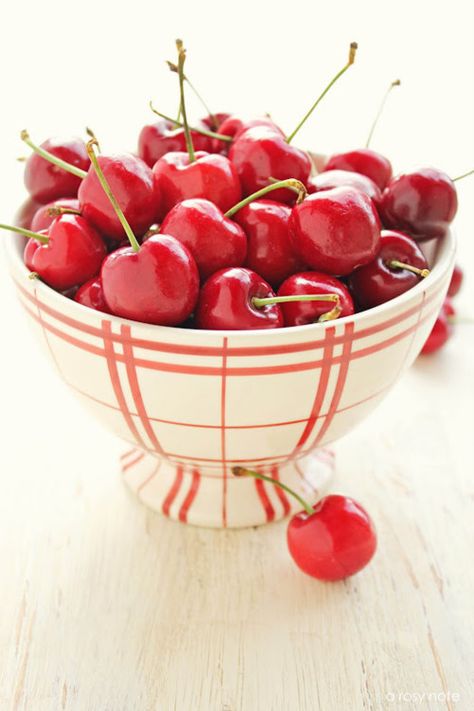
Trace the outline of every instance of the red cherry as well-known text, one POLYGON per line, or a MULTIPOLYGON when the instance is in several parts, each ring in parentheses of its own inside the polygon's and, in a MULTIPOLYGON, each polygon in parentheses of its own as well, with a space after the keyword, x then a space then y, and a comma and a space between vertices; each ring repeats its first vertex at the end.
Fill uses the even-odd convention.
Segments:
POLYGON ((231 114, 227 112, 220 112, 213 114, 209 114, 201 119, 201 123, 206 126, 209 130, 214 131, 220 132, 220 129, 223 123, 228 120, 231 116, 231 114))
POLYGON ((175 152, 166 154, 154 165, 153 170, 155 181, 162 198, 162 211, 165 215, 177 203, 190 198, 202 198, 213 202, 224 212, 240 200, 241 196, 241 189, 238 176, 234 166, 225 156, 201 152, 195 152, 195 160, 191 161, 188 154, 184 152, 175 152))
POLYGON ((51 214, 50 209, 58 207, 79 211, 80 207, 79 202, 76 198, 61 198, 38 208, 31 221, 30 229, 36 232, 39 232, 43 230, 47 230, 54 220, 57 215, 51 214))
POLYGON ((464 276, 462 268, 458 265, 455 265, 450 283, 448 289, 448 296, 453 297, 457 295, 461 288, 464 276))
POLYGON ((325 170, 344 170, 362 174, 370 178, 382 191, 386 187, 392 176, 392 167, 390 162, 382 155, 368 148, 363 148, 331 156, 325 166, 325 170))
POLYGON ((200 199, 189 199, 175 205, 165 218, 161 226, 161 231, 176 238, 188 248, 195 259, 202 280, 207 278, 217 271, 225 267, 241 266, 244 262, 247 249, 247 241, 245 233, 239 225, 226 217, 218 207, 208 200, 200 199))
POLYGON ((312 194, 300 204, 294 207, 290 219, 290 232, 295 249, 302 259, 313 269, 337 276, 349 274, 355 269, 373 260, 378 252, 380 241, 380 223, 373 201, 362 193, 352 188, 337 188, 312 194))
POLYGON ((447 175, 435 169, 427 168, 411 173, 403 174, 393 179, 387 187, 382 196, 381 211, 383 222, 388 227, 401 230, 408 233, 416 239, 420 240, 443 237, 446 233, 457 211, 457 195, 454 183, 447 175))
POLYGON ((234 139, 238 138, 243 132, 251 128, 259 126, 264 126, 271 129, 274 129, 284 135, 280 128, 268 117, 246 118, 241 118, 235 115, 231 115, 219 126, 219 133, 230 137, 234 139))
POLYGON ((83 305, 98 311, 106 313, 111 313, 105 301, 102 285, 100 277, 94 277, 79 288, 75 294, 74 299, 77 302, 83 305))
POLYGON ((377 207, 380 203, 382 195, 381 191, 373 180, 364 175, 355 172, 340 170, 328 170, 309 178, 307 185, 307 189, 310 194, 339 187, 351 187, 365 194, 372 199, 377 207))
MULTIPOLYGON (((36 153, 32 153, 26 162, 24 178, 26 187, 33 199, 41 203, 47 203, 60 198, 76 196, 82 179, 51 163, 36 153)), ((47 151, 57 157, 81 170, 87 171, 90 163, 85 144, 81 139, 77 138, 63 140, 52 138, 42 143, 40 148, 47 151)))
POLYGON ((269 284, 253 271, 243 268, 232 268, 220 270, 210 277, 202 287, 196 311, 195 320, 198 328, 207 329, 219 329, 232 330, 277 328, 283 326, 283 319, 280 307, 276 304, 257 306, 254 300, 262 298, 270 298, 275 296, 269 284))
MULTIPOLYGON (((183 128, 177 127, 170 121, 161 119, 153 124, 144 126, 139 135, 138 150, 139 156, 151 167, 165 154, 171 152, 178 152, 186 150, 186 140, 183 128)), ((195 149, 199 151, 209 151, 212 143, 210 138, 199 133, 191 130, 191 135, 195 149)))
MULTIPOLYGON (((337 294, 339 298, 339 317, 348 316, 354 314, 354 306, 352 298, 348 290, 344 284, 335 278, 320 272, 302 272, 291 276, 283 282, 278 291, 278 296, 321 294, 337 294)), ((333 305, 323 301, 299 301, 280 304, 286 326, 299 326, 318 322, 320 318, 327 314, 333 305)))
POLYGON ((297 565, 303 572, 320 580, 329 581, 341 580, 358 572, 366 566, 374 555, 377 545, 376 531, 368 514, 361 505, 349 497, 338 495, 331 495, 325 497, 313 507, 314 513, 301 512, 292 517, 288 525, 287 534, 287 541, 290 554, 297 565))
MULTIPOLYGON (((284 179, 291 177, 306 183, 311 171, 311 161, 305 152, 288 144, 281 132, 274 127, 260 126, 246 129, 232 144, 229 153, 229 158, 234 165, 240 178, 244 195, 248 195, 261 189, 269 184, 269 178, 284 179)), ((293 203, 295 198, 294 193, 285 189, 275 193, 273 197, 277 201, 293 203)))
MULTIPOLYGON (((98 162, 119 203, 122 210, 134 233, 139 236, 144 234, 156 218, 159 208, 159 192, 155 183, 151 169, 139 158, 130 154, 113 156, 98 155, 98 162)), ((123 228, 97 176, 96 171, 92 165, 80 186, 78 196, 83 216, 107 236, 119 240, 123 238, 123 228)))
POLYGON ((349 278, 349 286, 359 306, 364 309, 371 308, 388 301, 403 293, 417 284, 423 277, 428 275, 428 264, 423 253, 416 243, 409 237, 399 232, 381 231, 380 246, 376 259, 353 272, 349 278), (402 269, 399 264, 403 264, 407 267, 402 269))
POLYGON ((450 321, 455 315, 455 310, 450 300, 446 299, 444 303, 429 335, 421 351, 421 354, 425 355, 433 353, 441 349, 447 342, 451 336, 453 331, 452 323, 450 321))
POLYGON ((244 265, 259 274, 263 279, 276 288, 280 285, 282 281, 292 274, 303 269, 303 263, 295 253, 290 238, 288 225, 291 211, 289 206, 270 200, 256 200, 238 211, 233 218, 244 230, 248 239, 247 257, 244 265))
POLYGON ((63 291, 83 283, 98 273, 106 253, 105 245, 101 237, 96 231, 83 217, 65 214, 55 219, 46 234, 48 241, 44 244, 35 239, 31 239, 26 245, 24 257, 25 263, 30 271, 35 272, 49 285, 59 291, 63 291))
POLYGON ((102 265, 101 276, 104 298, 111 312, 115 315, 141 322, 170 326, 178 325, 187 319, 193 311, 198 297, 199 281, 197 266, 190 252, 181 242, 170 236, 163 234, 150 236, 136 252, 132 247, 122 247, 108 255, 102 265))

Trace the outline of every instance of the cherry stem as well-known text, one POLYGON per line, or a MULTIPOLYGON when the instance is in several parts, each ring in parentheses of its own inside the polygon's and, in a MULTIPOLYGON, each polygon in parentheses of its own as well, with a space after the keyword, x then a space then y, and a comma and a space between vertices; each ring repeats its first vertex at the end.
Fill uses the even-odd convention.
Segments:
POLYGON ((81 211, 73 208, 64 207, 59 205, 53 205, 47 209, 47 214, 51 217, 55 217, 60 216, 65 214, 80 215, 82 214, 81 211))
MULTIPOLYGON (((195 87, 192 83, 187 75, 184 75, 184 79, 187 83, 197 98, 204 108, 208 113, 214 128, 217 128, 217 120, 214 113, 212 112, 202 96, 195 87)), ((172 62, 168 61, 166 63, 171 71, 178 74, 178 66, 172 62)), ((182 45, 178 45, 178 52, 180 49, 182 45)))
POLYGON ((43 244, 47 244, 49 241, 49 237, 21 227, 8 225, 8 224, 0 224, 0 229, 18 233, 27 237, 38 241, 43 244))
POLYGON ((252 300, 253 305, 257 308, 261 308, 267 305, 297 302, 334 302, 335 306, 329 311, 323 314, 319 317, 318 322, 324 322, 329 320, 333 320, 339 317, 342 311, 340 304, 340 297, 336 294, 330 294, 316 295, 312 294, 278 296, 270 297, 253 297, 252 300))
POLYGON ((247 476, 274 484, 288 493, 298 501, 304 509, 306 513, 311 516, 315 513, 313 507, 298 494, 286 485, 278 480, 262 474, 254 470, 239 466, 233 466, 232 471, 233 475, 238 477, 242 476, 243 477, 247 476))
POLYGON ((286 188, 292 190, 298 194, 297 200, 297 204, 301 203, 307 195, 307 191, 306 188, 302 182, 293 178, 272 182, 272 184, 268 185, 245 198, 224 213, 225 217, 230 217, 248 204, 277 189, 286 188))
POLYGON ((421 269, 406 263, 402 262, 398 260, 390 260, 387 264, 390 269, 402 270, 406 270, 411 272, 421 277, 421 278, 425 278, 430 275, 430 270, 425 268, 426 269, 421 269))
POLYGON ((289 145, 292 140, 316 108, 320 102, 337 81, 349 68, 353 64, 355 60, 356 51, 358 46, 356 42, 352 42, 350 45, 349 56, 348 62, 346 64, 334 77, 317 99, 290 135, 289 135, 286 140, 289 145))
POLYGON ((132 248, 135 252, 139 252, 140 246, 120 206, 111 189, 99 164, 99 162, 93 147, 97 147, 97 140, 94 138, 87 142, 86 148, 97 177, 104 191, 109 199, 116 214, 130 242, 132 248))
MULTIPOLYGON (((189 130, 199 134, 225 142, 232 143, 232 137, 217 133, 203 128, 191 126, 189 130)), ((184 124, 179 119, 174 119, 169 116, 157 111, 150 100, 149 105, 152 111, 157 115, 164 119, 173 123, 178 127, 184 127, 184 124)))
POLYGON ((186 57, 186 51, 183 47, 181 41, 177 40, 178 54, 178 70, 180 93, 180 103, 187 149, 190 163, 195 162, 195 153, 192 138, 187 119, 184 91, 184 65, 186 57))
POLYGON ((373 134, 384 109, 387 100, 393 88, 402 85, 399 79, 392 81, 385 93, 374 120, 369 133, 366 143, 366 148, 368 148, 372 139, 373 134))
POLYGON ((27 131, 28 130, 22 130, 20 136, 22 141, 26 143, 34 152, 46 160, 56 165, 66 171, 82 179, 86 178, 87 172, 61 159, 32 142, 27 131))
POLYGON ((474 169, 467 172, 452 179, 453 182, 455 182, 463 179, 473 174, 474 173, 474 169))

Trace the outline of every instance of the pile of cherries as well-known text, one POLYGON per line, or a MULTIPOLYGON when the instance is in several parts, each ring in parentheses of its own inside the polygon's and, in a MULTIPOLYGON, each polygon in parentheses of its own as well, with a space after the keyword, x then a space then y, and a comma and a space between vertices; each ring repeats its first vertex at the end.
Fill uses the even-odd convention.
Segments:
POLYGON ((33 275, 60 292, 93 309, 150 324, 209 329, 262 329, 302 325, 342 317, 380 305, 413 287, 430 272, 419 242, 443 238, 457 211, 455 182, 437 169, 424 169, 393 178, 391 164, 385 157, 367 147, 331 156, 318 174, 311 154, 292 145, 292 140, 329 88, 353 64, 357 45, 352 43, 348 60, 290 135, 286 135, 269 116, 247 119, 227 114, 211 114, 191 128, 187 121, 184 85, 193 86, 184 72, 185 50, 178 40, 178 63, 169 67, 178 74, 180 91, 179 115, 175 120, 159 113, 159 120, 141 129, 137 154, 104 155, 91 131, 89 141, 49 139, 38 147, 24 130, 21 137, 33 151, 26 163, 25 183, 36 209, 32 217, 13 229, 29 237, 23 259, 33 275))

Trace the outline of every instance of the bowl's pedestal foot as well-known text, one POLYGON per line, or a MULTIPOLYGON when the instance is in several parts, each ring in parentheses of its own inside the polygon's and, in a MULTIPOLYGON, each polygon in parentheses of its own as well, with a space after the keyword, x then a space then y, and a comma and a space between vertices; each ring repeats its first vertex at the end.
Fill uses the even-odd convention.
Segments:
MULTIPOLYGON (((300 504, 292 497, 276 486, 250 477, 236 477, 232 475, 230 462, 223 468, 196 467, 190 464, 178 464, 134 448, 121 457, 121 466, 124 481, 137 498, 148 507, 173 519, 195 525, 220 528, 254 526, 281 519, 290 513, 301 509, 300 504)), ((281 464, 260 466, 249 462, 248 467, 257 469, 270 477, 279 479, 298 493, 310 503, 315 503, 324 493, 334 471, 334 455, 329 449, 316 450, 304 457, 281 464)))

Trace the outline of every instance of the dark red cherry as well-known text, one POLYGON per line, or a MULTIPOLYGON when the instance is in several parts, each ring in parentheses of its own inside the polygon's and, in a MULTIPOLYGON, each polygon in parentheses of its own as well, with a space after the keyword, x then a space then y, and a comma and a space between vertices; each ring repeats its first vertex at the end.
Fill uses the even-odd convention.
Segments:
POLYGON ((206 199, 214 203, 224 212, 237 203, 241 197, 241 189, 239 179, 234 166, 225 156, 207 153, 202 151, 195 154, 195 160, 191 162, 188 153, 182 152, 175 152, 166 154, 154 165, 153 170, 155 181, 162 198, 162 211, 164 215, 179 202, 192 198, 201 198, 206 199))
MULTIPOLYGON (((156 219, 160 207, 159 192, 154 180, 152 171, 143 160, 130 154, 112 156, 98 155, 99 164, 124 214, 134 233, 138 236, 142 236, 156 219)), ((82 215, 104 234, 121 241, 124 235, 123 228, 117 215, 101 185, 95 170, 92 166, 80 186, 78 195, 82 215)))
POLYGON ((41 233, 47 236, 48 242, 43 244, 32 238, 26 245, 24 257, 26 266, 33 272, 37 273, 44 282, 59 291, 64 291, 87 281, 98 273, 106 253, 105 244, 96 230, 81 216, 65 214, 55 219, 50 226, 47 232, 41 233))
MULTIPOLYGON (((138 155, 151 167, 164 155, 170 152, 178 152, 186 150, 186 139, 183 127, 177 127, 170 121, 161 119, 152 124, 144 126, 140 132, 138 144, 138 155)), ((191 130, 191 134, 195 150, 200 151, 206 151, 210 150, 212 140, 208 137, 203 135, 196 131, 191 130)))
POLYGON ((106 313, 111 313, 109 308, 106 303, 104 297, 101 279, 97 276, 88 281, 79 288, 75 294, 74 299, 77 302, 83 305, 98 311, 106 313))
MULTIPOLYGON (((232 143, 229 153, 229 158, 235 166, 241 181, 243 194, 248 196, 269 184, 269 178, 280 179, 294 178, 306 184, 311 171, 311 161, 305 152, 288 144, 282 133, 274 127, 269 127, 260 125, 246 130, 232 143)), ((293 203, 295 199, 295 193, 285 188, 272 194, 274 199, 282 202, 293 203)))
POLYGON ((243 268, 232 268, 220 270, 210 277, 202 287, 196 311, 195 318, 197 327, 203 329, 213 329, 236 330, 277 328, 283 326, 283 319, 280 307, 276 304, 257 306, 258 299, 264 298, 271 298, 275 296, 269 284, 253 271, 243 268))
POLYGON ((373 201, 363 193, 352 188, 336 188, 313 194, 294 207, 290 219, 290 232, 295 250, 312 269, 325 272, 335 276, 348 275, 355 269, 373 260, 378 252, 380 241, 380 222, 373 201))
POLYGON ((310 194, 339 187, 351 187, 362 192, 372 199, 377 207, 380 203, 382 195, 381 191, 373 180, 364 175, 350 171, 338 170, 328 170, 309 178, 307 185, 307 189, 310 194))
MULTIPOLYGON (((352 298, 346 286, 337 279, 321 272, 302 272, 293 275, 286 279, 278 290, 278 296, 329 294, 336 294, 339 298, 339 317, 348 316, 354 314, 354 306, 352 298)), ((283 314, 285 326, 300 326, 317 322, 334 307, 334 303, 319 301, 301 301, 280 304, 283 314)))
POLYGON ((450 283, 448 289, 448 296, 453 297, 457 295, 460 290, 462 286, 464 276, 462 268, 458 265, 455 265, 452 275, 450 283))
POLYGON ((61 198, 38 208, 34 214, 31 223, 30 229, 36 232, 48 229, 57 215, 50 213, 51 208, 59 207, 79 211, 80 209, 79 201, 75 198, 61 198))
POLYGON ((248 238, 247 258, 244 265, 257 273, 274 288, 278 287, 282 281, 292 274, 304 268, 303 262, 296 254, 290 239, 289 230, 289 221, 291 210, 289 206, 270 200, 256 200, 239 210, 233 218, 242 227, 248 238))
POLYGON ((241 266, 244 262, 247 250, 247 240, 244 230, 237 224, 230 219, 225 217, 221 210, 209 200, 195 198, 183 201, 175 205, 167 215, 161 225, 161 231, 176 238, 186 246, 194 257, 202 280, 206 279, 215 272, 225 267, 241 266))
POLYGON ((421 351, 421 354, 425 355, 433 353, 443 348, 451 336, 453 331, 452 320, 455 315, 455 310, 451 303, 450 299, 446 299, 444 303, 429 335, 421 351))
POLYGON ((197 300, 199 288, 199 277, 196 264, 189 250, 180 242, 173 237, 163 234, 150 236, 136 252, 132 247, 122 247, 111 253, 104 260, 101 271, 101 279, 105 301, 111 312, 118 316, 142 322, 168 326, 178 325, 188 319, 194 309, 197 300))
POLYGON ((420 241, 427 239, 443 237, 446 233, 457 211, 457 195, 454 183, 447 175, 435 169, 427 168, 411 173, 403 174, 393 179, 387 187, 382 196, 381 209, 382 219, 386 227, 407 232, 416 239, 420 241))
MULTIPOLYGON (((26 162, 24 178, 26 187, 33 199, 40 203, 47 203, 60 198, 76 196, 81 182, 81 178, 68 172, 61 168, 51 163, 36 153, 32 153, 26 162)), ((65 139, 51 138, 41 144, 41 148, 81 170, 88 171, 90 163, 85 144, 80 138, 65 139)))
POLYGON ((428 264, 423 253, 416 243, 409 237, 399 232, 387 231, 382 231, 379 250, 375 260, 353 272, 349 277, 349 286, 359 306, 364 309, 370 308, 386 302, 398 296, 419 283, 420 279, 428 275, 428 264), (400 267, 399 264, 405 264, 406 268, 400 267))
POLYGON ((382 155, 368 148, 364 148, 343 153, 331 155, 325 166, 325 170, 344 170, 359 173, 368 177, 382 190, 386 187, 392 176, 392 167, 390 161, 382 155))

